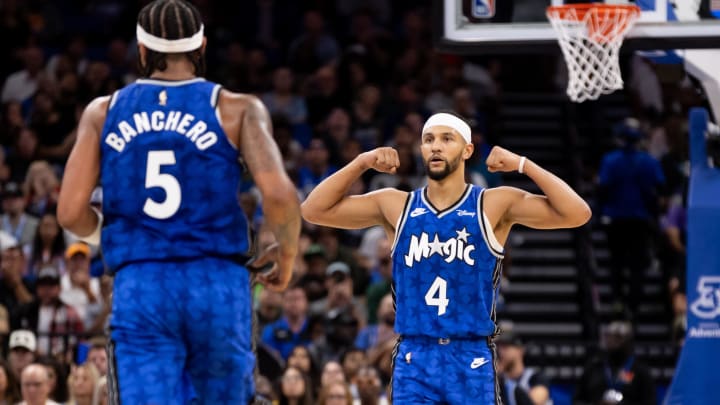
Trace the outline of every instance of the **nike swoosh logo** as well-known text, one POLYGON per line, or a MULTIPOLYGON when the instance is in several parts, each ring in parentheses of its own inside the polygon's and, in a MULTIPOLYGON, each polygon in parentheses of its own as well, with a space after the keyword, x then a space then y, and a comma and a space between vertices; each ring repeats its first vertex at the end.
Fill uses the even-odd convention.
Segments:
POLYGON ((489 362, 490 361, 484 358, 475 358, 471 364, 471 366, 470 364, 471 369, 476 369, 480 367, 489 362))
POLYGON ((416 217, 428 213, 426 212, 429 212, 424 209, 417 209, 413 211, 410 214, 411 217, 416 217))

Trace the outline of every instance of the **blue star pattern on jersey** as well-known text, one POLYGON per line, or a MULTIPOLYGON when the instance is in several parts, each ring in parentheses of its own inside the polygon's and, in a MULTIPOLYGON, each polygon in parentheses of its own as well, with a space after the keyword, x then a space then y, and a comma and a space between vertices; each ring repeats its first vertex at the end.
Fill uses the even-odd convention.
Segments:
POLYGON ((484 338, 495 334, 495 301, 503 251, 493 234, 488 222, 482 211, 482 187, 468 185, 464 194, 454 205, 442 211, 436 209, 426 198, 426 189, 416 190, 410 194, 397 228, 392 255, 393 265, 393 286, 395 293, 397 310, 395 327, 397 332, 404 336, 424 336, 438 338, 484 338))
POLYGON ((254 392, 253 375, 255 360, 251 347, 251 309, 249 275, 245 268, 227 260, 209 258, 176 263, 160 262, 137 263, 127 266, 115 276, 113 304, 110 326, 113 351, 110 358, 115 360, 110 375, 116 375, 121 404, 187 404, 195 397, 196 404, 247 404, 254 392))
POLYGON ((392 253, 396 314, 395 329, 402 336, 394 357, 392 389, 393 403, 496 404, 498 396, 491 339, 495 332, 495 299, 503 254, 503 248, 496 240, 482 208, 483 188, 468 185, 461 198, 447 209, 439 210, 428 201, 425 188, 410 193, 397 227, 392 253))
POLYGON ((200 78, 178 82, 141 79, 118 91, 111 98, 101 138, 101 181, 103 188, 103 215, 102 248, 107 266, 113 273, 128 263, 146 260, 175 260, 215 256, 239 259, 250 250, 247 219, 239 206, 236 194, 242 174, 238 151, 225 135, 219 121, 216 106, 220 86, 200 78))
POLYGON ((392 401, 397 404, 437 404, 464 405, 468 404, 491 405, 497 404, 496 383, 494 364, 494 352, 490 349, 486 340, 451 340, 446 344, 440 344, 437 339, 408 337, 401 340, 394 360, 392 384, 392 401))

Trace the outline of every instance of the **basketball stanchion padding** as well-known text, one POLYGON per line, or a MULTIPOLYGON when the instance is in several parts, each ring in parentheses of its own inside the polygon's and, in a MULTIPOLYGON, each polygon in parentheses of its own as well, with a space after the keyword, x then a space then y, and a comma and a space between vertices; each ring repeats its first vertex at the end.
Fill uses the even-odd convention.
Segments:
POLYGON ((591 3, 547 7, 546 14, 558 36, 558 40, 568 67, 569 79, 567 93, 572 101, 579 102, 596 99, 603 94, 611 93, 624 87, 619 64, 619 50, 625 36, 640 16, 641 12, 639 7, 632 5, 611 5, 591 3))

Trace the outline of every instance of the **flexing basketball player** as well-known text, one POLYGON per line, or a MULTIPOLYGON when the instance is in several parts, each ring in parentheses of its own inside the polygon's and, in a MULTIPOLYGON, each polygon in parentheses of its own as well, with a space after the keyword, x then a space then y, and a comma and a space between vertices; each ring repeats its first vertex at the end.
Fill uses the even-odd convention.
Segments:
POLYGON ((528 175, 546 195, 536 195, 511 187, 485 189, 465 183, 464 164, 473 152, 470 128, 464 121, 451 114, 439 113, 429 118, 422 129, 421 150, 428 177, 428 186, 409 193, 393 189, 384 189, 362 195, 346 196, 347 189, 368 169, 394 174, 399 164, 397 152, 390 148, 380 148, 364 153, 316 187, 302 205, 303 217, 316 224, 350 229, 382 225, 393 244, 392 257, 394 267, 393 282, 397 308, 395 328, 401 336, 395 355, 392 388, 393 403, 495 404, 498 400, 494 367, 495 303, 505 243, 512 226, 518 224, 544 229, 577 227, 587 223, 591 214, 589 207, 566 183, 529 160, 499 147, 493 148, 486 162, 491 172, 517 171, 528 175))
POLYGON ((142 78, 107 97, 98 98, 88 105, 79 124, 77 142, 69 158, 60 195, 58 217, 63 226, 92 244, 101 240, 105 263, 115 275, 111 328, 111 399, 127 404, 186 404, 192 391, 203 404, 247 404, 254 392, 253 379, 254 356, 251 350, 251 306, 249 276, 245 266, 250 245, 247 222, 235 195, 243 171, 238 161, 241 154, 263 196, 265 220, 280 244, 255 261, 275 263, 260 279, 271 289, 284 290, 290 279, 300 230, 300 210, 296 191, 283 168, 280 155, 270 133, 271 126, 266 109, 255 97, 224 91, 220 85, 203 80, 205 41, 199 10, 183 0, 157 0, 144 7, 138 16, 137 35, 142 78), (88 202, 99 177, 104 193, 103 213, 93 210, 88 202))

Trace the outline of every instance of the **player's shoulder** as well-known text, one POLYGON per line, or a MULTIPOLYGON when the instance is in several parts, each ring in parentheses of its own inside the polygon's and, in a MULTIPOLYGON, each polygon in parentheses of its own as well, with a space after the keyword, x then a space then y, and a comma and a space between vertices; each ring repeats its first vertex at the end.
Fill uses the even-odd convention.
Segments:
POLYGON ((84 112, 84 116, 92 123, 96 125, 102 126, 113 97, 112 95, 106 95, 104 96, 97 97, 89 102, 86 106, 84 112))
POLYGON ((235 92, 222 88, 219 94, 220 104, 230 108, 240 109, 244 110, 250 108, 264 108, 260 98, 252 94, 235 92))

